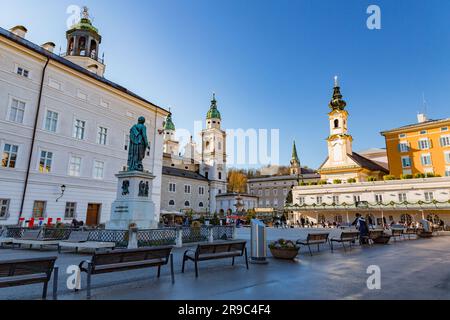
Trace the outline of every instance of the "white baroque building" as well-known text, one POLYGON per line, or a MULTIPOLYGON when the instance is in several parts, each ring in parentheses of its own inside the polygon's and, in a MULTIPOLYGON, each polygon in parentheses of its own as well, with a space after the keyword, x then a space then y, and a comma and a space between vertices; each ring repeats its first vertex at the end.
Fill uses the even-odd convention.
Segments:
POLYGON ((2 160, 0 168, 0 225, 15 225, 21 218, 28 220, 33 217, 37 220, 50 218, 68 223, 74 218, 90 225, 108 222, 110 214, 110 207, 115 197, 117 180, 115 174, 122 170, 127 163, 128 132, 139 116, 145 116, 150 147, 144 162, 144 168, 156 176, 151 195, 156 211, 160 212, 163 138, 158 132, 163 126, 167 111, 104 77, 105 67, 104 60, 99 58, 99 47, 102 39, 97 29, 92 25, 86 10, 79 24, 73 26, 67 33, 67 53, 62 56, 53 53, 54 43, 49 43, 39 46, 25 39, 27 29, 20 25, 8 31, 0 27, 0 148, 2 152, 2 160))
POLYGON ((344 223, 353 222, 356 212, 365 216, 370 217, 373 223, 378 225, 402 222, 417 221, 428 219, 438 223, 442 220, 448 225, 450 224, 450 178, 446 177, 437 178, 413 179, 339 184, 331 184, 312 186, 299 186, 293 188, 293 206, 285 208, 291 212, 291 219, 297 221, 303 216, 317 222, 344 223))

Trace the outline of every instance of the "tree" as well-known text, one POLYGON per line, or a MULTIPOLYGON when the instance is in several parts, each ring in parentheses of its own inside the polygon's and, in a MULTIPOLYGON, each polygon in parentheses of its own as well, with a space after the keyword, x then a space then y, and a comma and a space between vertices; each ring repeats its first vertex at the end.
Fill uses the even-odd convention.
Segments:
POLYGON ((247 190, 247 177, 245 173, 241 170, 231 169, 228 173, 228 192, 239 193, 245 193, 247 190))

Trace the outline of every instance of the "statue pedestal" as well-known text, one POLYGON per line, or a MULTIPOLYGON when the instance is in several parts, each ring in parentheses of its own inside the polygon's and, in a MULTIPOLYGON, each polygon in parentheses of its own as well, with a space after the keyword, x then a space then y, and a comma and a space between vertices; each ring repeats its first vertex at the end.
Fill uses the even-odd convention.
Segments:
POLYGON ((152 229, 157 228, 159 220, 159 214, 155 212, 155 205, 151 198, 152 192, 152 181, 156 177, 147 172, 130 171, 128 172, 119 172, 116 176, 118 179, 118 183, 116 201, 112 204, 110 221, 106 224, 106 228, 114 230, 128 230, 131 223, 135 224, 138 229, 152 229))

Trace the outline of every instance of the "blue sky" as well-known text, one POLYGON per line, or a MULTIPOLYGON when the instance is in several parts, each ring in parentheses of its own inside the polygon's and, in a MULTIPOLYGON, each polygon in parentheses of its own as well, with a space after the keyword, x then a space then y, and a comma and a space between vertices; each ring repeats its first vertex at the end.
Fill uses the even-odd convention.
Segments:
POLYGON ((216 91, 224 128, 253 128, 280 129, 281 147, 280 151, 281 163, 289 163, 292 141, 296 139, 301 162, 311 167, 318 167, 327 155, 325 139, 328 135, 327 106, 332 94, 333 75, 339 75, 343 94, 350 114, 349 129, 354 138, 355 151, 385 146, 380 131, 415 122, 417 112, 423 109, 422 98, 423 92, 427 101, 429 118, 449 118, 450 83, 450 1, 442 0, 373 0, 369 1, 349 0, 283 0, 279 1, 247 0, 153 0, 149 1, 83 0, 9 1, 1 0, 0 26, 6 29, 21 23, 30 30, 26 38, 38 44, 51 41, 65 49, 66 8, 72 4, 89 6, 92 16, 103 37, 101 51, 105 52, 107 67, 106 77, 128 88, 162 106, 173 108, 175 126, 193 130, 193 120, 203 120, 209 107, 211 92, 216 91), (382 30, 369 30, 366 26, 366 9, 371 4, 380 5, 382 13, 382 30))

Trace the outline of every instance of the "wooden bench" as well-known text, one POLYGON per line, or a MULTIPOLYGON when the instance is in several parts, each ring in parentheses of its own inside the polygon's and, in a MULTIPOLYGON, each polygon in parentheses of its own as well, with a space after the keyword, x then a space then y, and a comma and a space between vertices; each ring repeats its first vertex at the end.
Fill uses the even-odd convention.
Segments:
POLYGON ((91 279, 92 275, 116 272, 137 269, 154 267, 158 267, 157 277, 160 278, 161 266, 166 265, 170 262, 172 283, 174 283, 174 276, 172 246, 162 246, 160 247, 145 248, 126 250, 118 250, 110 252, 94 253, 90 261, 88 260, 82 261, 79 266, 81 272, 87 272, 87 299, 91 299, 91 279))
POLYGON ((404 235, 404 229, 393 228, 392 230, 391 228, 392 236, 395 242, 397 239, 397 238, 401 239, 404 235))
POLYGON ((382 229, 377 229, 375 230, 369 230, 369 234, 367 238, 369 243, 369 244, 373 245, 374 243, 383 244, 387 244, 390 238, 390 236, 386 236, 386 235, 382 229))
POLYGON ((330 233, 309 233, 306 240, 298 240, 296 243, 299 245, 303 245, 308 246, 309 251, 311 256, 313 255, 311 249, 310 245, 317 245, 317 248, 319 252, 320 250, 320 244, 324 244, 328 242, 329 234, 330 233))
POLYGON ((13 248, 14 248, 16 244, 21 248, 22 245, 29 245, 31 249, 34 245, 39 246, 41 250, 44 246, 58 246, 59 242, 59 240, 52 238, 45 238, 41 229, 32 229, 30 230, 25 230, 20 238, 15 238, 12 243, 13 243, 13 248))
POLYGON ((102 249, 115 249, 115 242, 106 242, 88 241, 90 233, 89 231, 72 231, 69 236, 67 240, 60 241, 58 244, 58 252, 60 253, 62 248, 74 248, 76 253, 80 249, 91 249, 96 251, 102 249))
POLYGON ((359 238, 359 234, 360 235, 359 231, 344 231, 339 238, 331 238, 330 241, 331 249, 332 253, 334 249, 333 245, 333 242, 343 243, 342 244, 344 251, 346 251, 345 242, 349 243, 350 250, 353 244, 351 243, 355 243, 359 238))
POLYGON ((195 268, 196 277, 198 277, 198 262, 201 261, 214 260, 219 259, 232 258, 232 265, 234 266, 236 256, 237 257, 245 257, 246 266, 247 270, 249 268, 246 244, 246 241, 221 241, 214 243, 198 244, 196 250, 189 249, 185 252, 183 256, 182 273, 184 273, 186 261, 190 260, 194 262, 195 268))
POLYGON ((0 261, 0 288, 18 286, 39 283, 44 283, 42 295, 42 299, 46 299, 48 283, 50 281, 52 273, 54 273, 53 284, 53 299, 56 300, 57 296, 58 268, 54 266, 57 257, 47 257, 45 258, 22 259, 18 260, 8 260, 0 261))

